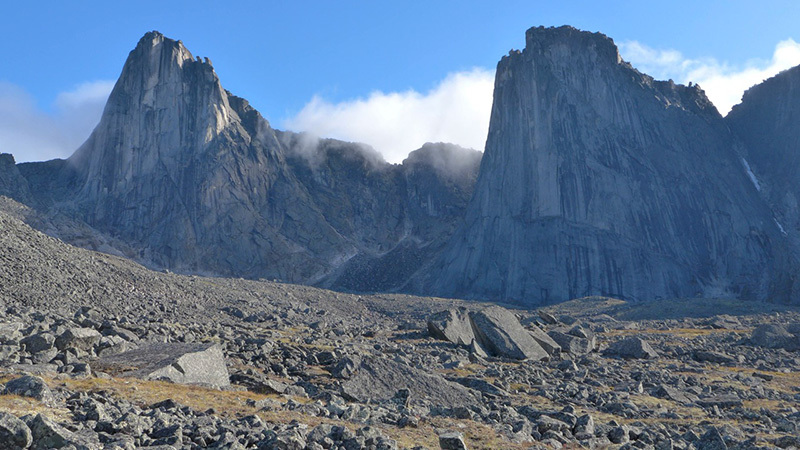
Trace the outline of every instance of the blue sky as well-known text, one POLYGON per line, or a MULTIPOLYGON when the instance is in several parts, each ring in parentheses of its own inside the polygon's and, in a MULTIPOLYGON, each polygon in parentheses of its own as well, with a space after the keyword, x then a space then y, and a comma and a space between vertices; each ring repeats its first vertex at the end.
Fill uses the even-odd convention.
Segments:
POLYGON ((174 39, 181 39, 194 55, 210 57, 225 89, 248 99, 275 127, 301 129, 341 138, 367 141, 394 162, 426 140, 452 140, 468 146, 481 147, 481 129, 488 119, 491 79, 497 60, 511 49, 524 47, 524 31, 531 26, 567 24, 608 35, 621 45, 622 56, 658 78, 672 77, 683 83, 691 76, 704 87, 721 110, 729 108, 738 85, 769 75, 800 57, 799 2, 775 0, 757 6, 751 1, 654 2, 540 1, 341 1, 223 1, 6 2, 0 22, 0 152, 11 152, 21 161, 67 156, 85 139, 97 120, 103 102, 130 51, 144 32, 155 29, 174 39))

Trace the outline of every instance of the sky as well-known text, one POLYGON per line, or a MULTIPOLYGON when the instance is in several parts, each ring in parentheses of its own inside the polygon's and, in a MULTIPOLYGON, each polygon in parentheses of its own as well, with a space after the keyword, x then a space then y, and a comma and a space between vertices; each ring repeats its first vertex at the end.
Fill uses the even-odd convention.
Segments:
POLYGON ((482 150, 485 142, 492 99, 494 70, 498 60, 510 50, 524 48, 524 31, 533 26, 570 26, 606 34, 616 42, 623 58, 654 78, 699 83, 723 115, 738 102, 744 89, 800 62, 800 2, 793 0, 748 1, 726 0, 652 2, 632 1, 401 1, 167 1, 86 1, 5 2, 0 26, 0 152, 13 153, 18 162, 68 157, 90 134, 128 54, 146 31, 155 30, 182 41, 195 56, 210 57, 224 88, 248 100, 275 128, 309 132, 315 135, 364 142, 376 148, 389 162, 399 162, 426 141, 446 141, 482 150))

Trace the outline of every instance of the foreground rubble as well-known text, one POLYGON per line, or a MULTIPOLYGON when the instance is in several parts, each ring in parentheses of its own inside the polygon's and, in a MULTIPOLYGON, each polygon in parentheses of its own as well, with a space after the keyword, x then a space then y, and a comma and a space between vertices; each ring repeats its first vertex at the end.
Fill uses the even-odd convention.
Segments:
POLYGON ((0 301, 0 448, 132 449, 137 448, 353 449, 434 448, 635 448, 652 449, 791 448, 800 446, 800 353, 796 353, 800 313, 783 306, 720 300, 678 299, 635 305, 607 298, 582 299, 536 311, 516 311, 477 303, 396 295, 357 296, 277 283, 183 276, 149 271, 128 261, 66 246, 0 213, 0 301))

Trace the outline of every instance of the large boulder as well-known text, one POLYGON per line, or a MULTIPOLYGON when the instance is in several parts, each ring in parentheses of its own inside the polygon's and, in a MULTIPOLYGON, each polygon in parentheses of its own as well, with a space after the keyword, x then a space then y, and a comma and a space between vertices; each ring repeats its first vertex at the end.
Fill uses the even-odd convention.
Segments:
POLYGON ((97 344, 98 344, 102 336, 99 332, 92 328, 69 328, 60 335, 58 337, 55 342, 55 346, 60 350, 63 350, 67 348, 75 348, 86 351, 90 351, 97 344))
POLYGON ((479 344, 496 356, 522 360, 528 359, 535 360, 540 360, 548 358, 548 354, 522 325, 510 311, 498 306, 493 306, 477 312, 473 312, 469 314, 475 336, 479 344))
POLYGON ((560 347, 562 352, 568 353, 574 355, 581 355, 586 354, 594 350, 596 346, 596 339, 592 336, 588 338, 575 335, 556 330, 553 330, 547 333, 560 347))
POLYGON ((750 341, 752 345, 768 348, 782 348, 790 351, 794 351, 800 349, 800 338, 791 332, 784 326, 775 324, 764 324, 757 327, 751 334, 750 341))
POLYGON ((70 431, 40 413, 30 419, 27 423, 32 435, 33 443, 31 449, 36 450, 47 450, 67 447, 79 450, 99 450, 104 447, 98 442, 91 441, 85 437, 70 431))
POLYGON ((658 357, 658 353, 644 340, 636 336, 632 336, 616 342, 610 346, 608 348, 604 353, 611 356, 617 356, 626 359, 653 359, 658 357))
POLYGON ((460 345, 470 345, 475 338, 472 328, 467 310, 462 308, 443 311, 433 315, 428 319, 427 323, 429 334, 438 339, 445 340, 460 345))
POLYGON ((350 379, 342 383, 341 390, 344 397, 354 401, 365 403, 371 401, 390 401, 401 389, 408 389, 412 403, 422 400, 426 400, 434 405, 449 407, 474 405, 477 400, 470 390, 456 383, 446 380, 439 375, 421 370, 408 365, 384 358, 369 357, 362 360, 357 370, 350 379))
POLYGON ((100 358, 95 364, 95 369, 122 375, 149 380, 163 379, 180 384, 194 384, 220 388, 230 386, 229 376, 221 348, 216 344, 201 344, 164 343, 145 346, 128 352, 100 358))
POLYGON ((32 443, 32 438, 31 431, 25 423, 14 415, 6 412, 0 411, 0 450, 19 450, 28 448, 32 443))
POLYGON ((48 386, 42 378, 34 376, 27 375, 9 381, 5 386, 2 394, 8 394, 34 398, 47 404, 52 404, 55 400, 52 392, 48 386))
POLYGON ((529 331, 534 340, 551 356, 555 356, 561 353, 562 349, 560 345, 549 335, 539 328, 535 326, 530 326, 529 331))

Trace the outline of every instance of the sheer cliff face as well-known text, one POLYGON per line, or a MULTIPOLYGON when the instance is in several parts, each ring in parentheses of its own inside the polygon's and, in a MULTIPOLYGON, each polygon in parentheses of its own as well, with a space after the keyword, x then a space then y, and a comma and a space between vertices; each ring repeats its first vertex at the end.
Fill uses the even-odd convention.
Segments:
POLYGON ((298 282, 325 274, 331 261, 352 248, 315 210, 302 186, 287 169, 281 146, 269 124, 244 101, 228 94, 222 87, 209 61, 196 60, 182 44, 153 31, 144 36, 129 56, 107 104, 100 123, 86 143, 69 160, 69 166, 79 174, 75 208, 89 224, 141 247, 144 259, 174 270, 250 276, 268 275, 298 282))
POLYGON ((743 96, 742 103, 734 107, 725 119, 732 132, 744 141, 747 149, 746 159, 763 195, 775 212, 776 219, 795 244, 800 244, 800 170, 800 108, 800 66, 783 72, 749 89, 743 96))
MULTIPOLYGON (((349 284, 376 289, 394 288, 406 282, 402 276, 389 276, 390 264, 366 274, 360 263, 379 261, 398 247, 418 251, 434 245, 438 250, 450 235, 467 201, 445 215, 416 215, 403 166, 387 164, 375 151, 356 144, 330 140, 322 141, 272 129, 267 121, 244 100, 224 90, 209 60, 195 59, 182 43, 155 32, 147 33, 130 54, 110 96, 101 121, 85 144, 68 160, 20 165, 40 204, 65 212, 139 250, 139 261, 177 271, 251 277, 279 278, 287 281, 337 286, 349 284), (428 229, 444 230, 447 234, 430 234, 428 229), (381 280, 362 280, 370 275, 381 280)), ((420 267, 420 259, 403 268, 406 277, 420 267)), ((437 211, 448 207, 436 205, 437 211)))
POLYGON ((736 153, 738 145, 715 109, 699 88, 654 81, 622 61, 613 42, 605 36, 564 27, 555 29, 533 28, 526 33, 526 50, 509 54, 498 64, 489 136, 474 196, 468 208, 464 224, 451 241, 429 283, 436 294, 503 299, 530 305, 598 294, 643 300, 664 297, 731 294, 749 298, 767 298, 776 275, 774 250, 781 237, 736 153))

